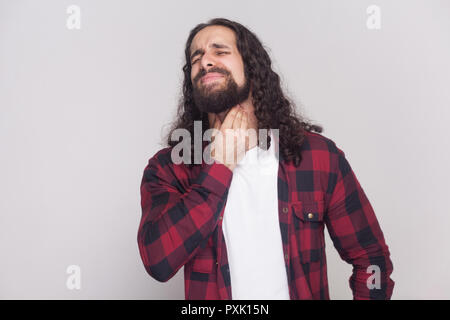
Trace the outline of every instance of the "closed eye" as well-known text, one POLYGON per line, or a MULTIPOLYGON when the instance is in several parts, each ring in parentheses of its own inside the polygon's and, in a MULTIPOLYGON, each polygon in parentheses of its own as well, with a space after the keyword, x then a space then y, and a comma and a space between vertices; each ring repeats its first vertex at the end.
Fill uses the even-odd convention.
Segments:
MULTIPOLYGON (((218 51, 217 54, 220 55, 224 54, 228 54, 230 52, 218 51)), ((194 64, 200 59, 197 59, 193 61, 192 64, 194 64)))

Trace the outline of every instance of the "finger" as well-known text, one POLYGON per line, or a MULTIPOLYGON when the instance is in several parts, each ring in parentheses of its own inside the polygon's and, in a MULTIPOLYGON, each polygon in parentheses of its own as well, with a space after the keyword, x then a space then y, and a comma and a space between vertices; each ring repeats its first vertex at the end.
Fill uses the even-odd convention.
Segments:
POLYGON ((241 129, 247 129, 248 123, 248 115, 246 111, 243 112, 241 123, 240 126, 241 129))
POLYGON ((249 133, 247 129, 248 125, 248 114, 244 110, 241 123, 240 130, 244 136, 245 142, 245 150, 247 151, 249 148, 250 143, 249 142, 249 133))
POLYGON ((215 116, 213 128, 218 129, 220 129, 221 123, 221 122, 218 116, 215 116))
POLYGON ((239 110, 240 105, 236 105, 229 111, 222 124, 222 127, 225 128, 232 128, 232 125, 235 117, 239 110))
POLYGON ((219 131, 221 126, 221 122, 218 116, 216 115, 214 115, 214 119, 213 128, 212 137, 213 141, 212 139, 213 142, 216 135, 217 135, 219 131))
POLYGON ((210 124, 214 124, 216 116, 216 114, 212 113, 208 113, 208 120, 210 124))
POLYGON ((239 110, 233 122, 233 130, 239 129, 241 127, 242 117, 244 112, 243 110, 239 110))
POLYGON ((246 151, 249 150, 250 142, 250 138, 247 134, 245 137, 245 149, 246 151))

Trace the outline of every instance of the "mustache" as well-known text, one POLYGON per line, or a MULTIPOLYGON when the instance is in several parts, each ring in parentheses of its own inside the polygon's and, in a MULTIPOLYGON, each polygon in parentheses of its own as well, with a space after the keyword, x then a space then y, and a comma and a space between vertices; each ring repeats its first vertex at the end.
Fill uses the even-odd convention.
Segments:
POLYGON ((206 70, 202 69, 193 80, 197 83, 200 79, 200 78, 209 73, 218 73, 223 74, 227 76, 228 76, 229 73, 225 70, 224 70, 217 68, 211 68, 207 73, 206 70))

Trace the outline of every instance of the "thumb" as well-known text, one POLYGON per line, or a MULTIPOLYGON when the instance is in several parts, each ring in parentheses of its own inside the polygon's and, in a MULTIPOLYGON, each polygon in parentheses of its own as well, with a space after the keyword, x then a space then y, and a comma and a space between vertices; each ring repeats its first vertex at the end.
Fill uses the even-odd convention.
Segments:
POLYGON ((216 115, 214 115, 214 121, 213 128, 217 129, 218 130, 219 130, 221 126, 221 122, 218 116, 216 115))
POLYGON ((213 114, 212 116, 211 114, 211 121, 213 124, 211 129, 217 129, 213 131, 211 135, 213 139, 217 133, 218 132, 216 130, 220 130, 221 123, 217 116, 218 115, 213 114))

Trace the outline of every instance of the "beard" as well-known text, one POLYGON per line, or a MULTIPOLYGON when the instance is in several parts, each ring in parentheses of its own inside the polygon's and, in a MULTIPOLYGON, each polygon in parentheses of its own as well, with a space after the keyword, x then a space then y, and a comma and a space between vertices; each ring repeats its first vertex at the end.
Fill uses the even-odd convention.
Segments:
POLYGON ((230 73, 220 69, 211 69, 210 72, 215 72, 223 74, 225 76, 218 80, 210 82, 211 83, 202 84, 200 78, 206 73, 199 73, 195 79, 193 89, 193 96, 195 104, 201 112, 212 113, 218 114, 232 108, 234 106, 245 101, 249 97, 250 85, 247 75, 245 75, 245 84, 239 88, 230 73))

